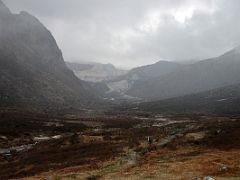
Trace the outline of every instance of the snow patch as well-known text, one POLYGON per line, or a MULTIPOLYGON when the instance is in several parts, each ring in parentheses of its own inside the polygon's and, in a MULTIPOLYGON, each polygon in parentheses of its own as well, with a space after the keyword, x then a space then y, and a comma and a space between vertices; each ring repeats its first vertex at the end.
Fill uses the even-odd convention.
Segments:
POLYGON ((229 99, 221 99, 217 100, 217 102, 220 102, 228 100, 229 99))
POLYGON ((125 92, 129 89, 131 88, 131 83, 128 83, 130 82, 126 80, 122 80, 120 81, 107 83, 107 87, 108 86, 110 90, 109 89, 108 93, 116 91, 114 92, 125 92))

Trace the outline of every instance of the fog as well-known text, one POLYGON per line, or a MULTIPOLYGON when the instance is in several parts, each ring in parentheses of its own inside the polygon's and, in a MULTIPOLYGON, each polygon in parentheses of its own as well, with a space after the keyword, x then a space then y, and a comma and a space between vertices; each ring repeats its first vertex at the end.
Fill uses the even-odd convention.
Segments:
POLYGON ((225 0, 184 0, 180 1, 176 0, 171 1, 167 0, 124 0, 120 1, 100 0, 73 0, 69 1, 63 0, 43 0, 39 1, 29 0, 3 0, 13 12, 17 13, 22 10, 27 11, 35 16, 42 21, 45 26, 52 32, 62 50, 65 60, 73 62, 91 61, 105 63, 111 63, 119 67, 128 68, 153 63, 160 60, 181 61, 197 60, 217 56, 239 44, 240 34, 240 27, 238 20, 240 17, 239 11, 240 1, 236 0, 227 1, 225 0))

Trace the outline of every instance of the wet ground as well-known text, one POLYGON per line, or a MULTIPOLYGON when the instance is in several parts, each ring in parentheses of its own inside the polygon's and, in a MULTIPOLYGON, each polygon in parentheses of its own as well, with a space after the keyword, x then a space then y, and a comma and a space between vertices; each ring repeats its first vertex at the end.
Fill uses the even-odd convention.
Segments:
POLYGON ((217 179, 240 179, 240 117, 223 117, 192 114, 174 114, 163 115, 157 114, 153 115, 149 114, 139 115, 134 114, 121 116, 117 115, 84 117, 74 116, 56 116, 52 117, 41 114, 9 110, 0 111, 0 179, 15 179, 29 177, 26 179, 114 179, 115 176, 121 179, 200 179, 206 176, 211 176, 217 179), (150 145, 147 141, 149 136, 153 141, 150 145))

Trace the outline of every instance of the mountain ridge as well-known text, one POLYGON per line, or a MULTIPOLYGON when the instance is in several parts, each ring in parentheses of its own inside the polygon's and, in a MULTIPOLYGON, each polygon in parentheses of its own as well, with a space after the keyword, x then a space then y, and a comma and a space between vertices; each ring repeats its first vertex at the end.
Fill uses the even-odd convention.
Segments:
POLYGON ((35 17, 24 11, 19 14, 13 14, 9 11, 7 11, 4 4, 0 1, 0 25, 0 80, 0 96, 1 100, 0 107, 6 107, 13 106, 34 109, 45 110, 67 108, 79 108, 91 103, 91 101, 95 98, 90 87, 87 86, 78 79, 71 70, 66 67, 61 51, 58 47, 56 42, 50 31, 35 17))
POLYGON ((152 100, 157 99, 164 99, 195 93, 212 89, 222 87, 240 82, 238 75, 240 72, 240 54, 234 49, 218 57, 205 60, 189 65, 188 65, 181 69, 164 75, 164 76, 151 79, 147 81, 141 82, 137 84, 126 92, 127 94, 152 100))

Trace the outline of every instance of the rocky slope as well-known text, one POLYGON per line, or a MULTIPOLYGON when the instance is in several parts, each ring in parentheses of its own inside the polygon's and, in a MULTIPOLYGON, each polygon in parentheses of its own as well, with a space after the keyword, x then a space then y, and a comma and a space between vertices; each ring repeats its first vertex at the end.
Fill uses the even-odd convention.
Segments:
POLYGON ((140 104, 140 109, 149 111, 162 112, 171 112, 178 113, 176 112, 185 113, 191 113, 193 112, 200 113, 227 114, 240 114, 240 84, 235 84, 237 85, 233 85, 204 92, 184 96, 160 101, 150 102, 140 104))
POLYGON ((12 14, 8 8, 0 0, 0 100, 0 107, 21 107, 28 108, 45 109, 69 107, 80 107, 91 103, 93 96, 89 87, 84 84, 74 75, 72 71, 67 68, 64 62, 61 51, 58 47, 54 38, 48 30, 34 17, 26 12, 22 12, 19 14, 12 14))

